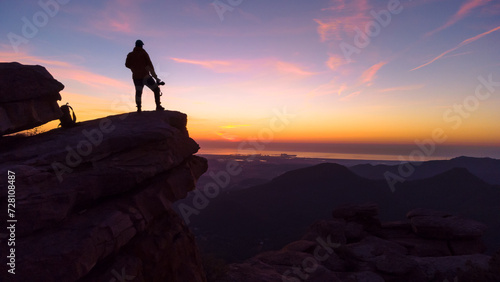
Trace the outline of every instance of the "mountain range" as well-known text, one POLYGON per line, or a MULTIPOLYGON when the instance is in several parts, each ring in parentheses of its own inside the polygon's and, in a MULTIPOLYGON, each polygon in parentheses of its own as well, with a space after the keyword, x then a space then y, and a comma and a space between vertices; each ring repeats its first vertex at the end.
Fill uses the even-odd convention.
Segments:
MULTIPOLYGON (((198 238, 198 243, 203 252, 211 253, 228 261, 240 261, 262 251, 278 249, 301 236, 310 224, 319 219, 330 218, 332 207, 345 204, 376 203, 380 208, 380 219, 386 221, 396 220, 404 217, 407 211, 417 208, 437 209, 454 214, 466 216, 484 223, 489 227, 483 238, 488 248, 488 252, 493 252, 500 248, 500 242, 495 239, 500 237, 500 186, 491 184, 495 176, 491 172, 500 161, 491 159, 457 158, 449 161, 429 162, 422 163, 416 170, 412 179, 399 184, 393 193, 384 179, 371 179, 358 175, 361 170, 366 175, 377 176, 382 172, 382 166, 356 166, 350 169, 336 163, 326 163, 287 172, 264 184, 241 190, 232 190, 222 193, 210 201, 210 204, 197 215, 192 217, 190 226, 198 238), (482 177, 473 174, 470 170, 474 171, 482 177)), ((387 169, 397 170, 397 166, 387 166, 387 169)))

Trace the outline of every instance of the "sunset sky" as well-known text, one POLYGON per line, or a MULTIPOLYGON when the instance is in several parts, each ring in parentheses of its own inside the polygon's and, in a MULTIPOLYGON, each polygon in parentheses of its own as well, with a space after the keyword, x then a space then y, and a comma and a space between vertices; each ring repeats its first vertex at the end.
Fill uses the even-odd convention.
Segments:
MULTIPOLYGON (((322 143, 328 152, 336 149, 335 145, 329 147, 323 144, 376 144, 373 153, 386 144, 407 144, 406 150, 417 147, 418 141, 431 140, 437 129, 447 138, 439 146, 470 148, 471 154, 500 157, 500 1, 488 0, 319 0, 315 1, 213 0, 119 0, 103 1, 51 0, 29 1, 0 1, 0 61, 44 65, 54 77, 65 85, 60 104, 70 102, 81 121, 135 110, 134 93, 130 70, 123 65, 137 38, 143 41, 159 76, 168 84, 163 87, 162 103, 168 109, 187 113, 189 134, 203 146, 238 146, 253 138, 276 151, 278 143, 322 143)), ((153 93, 145 88, 143 96, 143 110, 154 110, 153 93)))

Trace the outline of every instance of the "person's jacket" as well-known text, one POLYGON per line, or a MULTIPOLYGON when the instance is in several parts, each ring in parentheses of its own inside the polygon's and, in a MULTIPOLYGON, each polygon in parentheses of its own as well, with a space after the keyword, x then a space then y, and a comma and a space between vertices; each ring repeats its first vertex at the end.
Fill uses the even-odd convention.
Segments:
POLYGON ((147 52, 141 47, 135 47, 133 51, 128 54, 126 59, 125 66, 130 69, 131 69, 132 73, 133 79, 142 79, 151 74, 155 77, 156 76, 153 65, 147 52))

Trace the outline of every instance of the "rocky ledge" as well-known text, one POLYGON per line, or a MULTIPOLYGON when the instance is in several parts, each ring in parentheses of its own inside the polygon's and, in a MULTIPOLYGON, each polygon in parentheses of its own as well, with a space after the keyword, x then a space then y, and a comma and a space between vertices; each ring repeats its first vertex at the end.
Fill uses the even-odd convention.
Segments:
POLYGON ((381 223, 378 218, 378 206, 373 204, 342 206, 334 210, 332 219, 317 221, 311 226, 301 240, 289 244, 280 250, 262 253, 242 263, 230 265, 222 281, 287 281, 291 282, 308 281, 416 281, 500 281, 500 251, 493 257, 482 254, 486 250, 480 239, 486 226, 472 220, 450 215, 444 212, 421 209, 416 209, 409 212, 405 221, 381 223))
MULTIPOLYGON (((8 189, 2 182, 0 202, 6 204, 8 195, 15 194, 15 249, 7 249, 8 240, 14 236, 9 229, 0 230, 1 266, 2 275, 9 272, 4 268, 15 268, 15 274, 5 277, 17 281, 206 281, 194 237, 181 219, 172 209, 172 203, 185 197, 195 186, 196 181, 207 169, 206 159, 194 155, 200 147, 189 136, 186 127, 187 115, 177 112, 166 111, 123 114, 81 123, 70 129, 57 129, 30 137, 8 136, 0 139, 0 171, 5 177, 9 171, 15 174, 15 189, 8 189), (11 254, 14 258, 6 258, 5 254, 11 254)), ((2 222, 7 222, 7 212, 0 213, 2 222)))

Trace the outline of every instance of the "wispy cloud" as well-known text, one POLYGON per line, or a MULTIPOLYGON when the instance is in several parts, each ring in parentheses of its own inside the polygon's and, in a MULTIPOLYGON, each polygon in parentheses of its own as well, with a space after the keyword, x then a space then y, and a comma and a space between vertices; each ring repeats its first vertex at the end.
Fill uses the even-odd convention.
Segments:
POLYGON ((353 1, 347 0, 334 0, 330 7, 323 9, 323 11, 326 15, 320 19, 315 19, 316 23, 318 24, 317 31, 322 42, 325 42, 331 40, 342 40, 343 36, 347 35, 350 36, 354 33, 356 27, 364 27, 372 18, 370 17, 368 12, 371 7, 366 0, 353 1))
POLYGON ((428 37, 449 27, 453 25, 464 18, 471 13, 471 11, 478 7, 483 6, 492 1, 490 0, 469 0, 464 3, 456 13, 443 25, 434 30, 431 31, 425 34, 425 37, 428 37))
POLYGON ((222 130, 214 132, 218 137, 228 141, 237 141, 241 140, 241 137, 234 133, 228 132, 231 131, 231 130, 251 126, 248 124, 226 124, 218 127, 222 130))
POLYGON ((246 71, 250 72, 253 71, 261 71, 265 69, 271 70, 283 74, 298 76, 310 76, 317 73, 309 71, 303 67, 296 64, 279 60, 274 58, 270 59, 242 60, 199 60, 179 58, 169 58, 177 63, 181 63, 195 65, 208 69, 218 73, 232 73, 246 71))
POLYGON ((56 60, 52 60, 38 57, 19 52, 0 52, 0 61, 7 62, 18 62, 22 64, 39 64, 45 66, 70 67, 72 65, 63 61, 56 60))
POLYGON ((320 37, 320 42, 325 42, 331 39, 332 37, 337 40, 341 40, 340 32, 339 30, 341 29, 340 24, 342 24, 338 21, 333 19, 331 20, 325 20, 315 19, 315 21, 318 25, 317 31, 320 37))
POLYGON ((400 86, 388 88, 386 88, 378 90, 379 93, 383 93, 397 91, 406 91, 417 90, 422 88, 426 86, 422 84, 417 84, 419 85, 412 85, 400 86))
POLYGON ((342 93, 348 89, 347 83, 343 82, 339 82, 338 79, 334 78, 329 81, 322 84, 321 84, 310 91, 305 95, 309 98, 312 98, 331 95, 335 95, 340 96, 344 94, 342 93))
POLYGON ((334 54, 330 54, 326 64, 328 67, 330 69, 334 71, 339 71, 339 68, 347 63, 344 57, 334 54))
POLYGON ((229 133, 222 131, 218 132, 215 132, 216 135, 221 138, 228 141, 239 141, 241 138, 237 135, 229 133))
POLYGON ((79 28, 82 31, 107 38, 113 37, 114 34, 128 35, 139 34, 143 34, 145 30, 139 26, 141 14, 140 4, 144 4, 144 1, 138 0, 112 0, 104 3, 104 7, 97 10, 90 10, 88 5, 81 7, 82 11, 76 11, 74 12, 85 16, 88 23, 79 28))
POLYGON ((349 100, 362 93, 359 89, 359 85, 353 86, 355 87, 350 86, 346 83, 340 83, 334 79, 317 87, 308 93, 307 96, 309 99, 317 97, 333 95, 338 96, 340 101, 345 101, 349 100))
POLYGON ((340 96, 340 101, 347 101, 363 93, 365 88, 373 85, 374 82, 380 69, 388 63, 387 61, 382 61, 377 63, 362 71, 358 71, 358 76, 352 75, 353 79, 350 79, 344 75, 340 75, 329 81, 317 87, 308 93, 307 96, 310 98, 329 95, 335 95, 340 96))
POLYGON ((348 101, 357 96, 361 94, 361 91, 357 91, 353 92, 340 98, 340 101, 348 101))
MULTIPOLYGON (((330 95, 336 95, 340 97, 339 100, 342 101, 347 101, 363 93, 365 88, 369 86, 373 85, 378 73, 382 67, 388 63, 387 61, 383 61, 371 66, 363 71, 358 72, 358 77, 347 81, 345 80, 346 76, 339 76, 317 87, 308 93, 307 97, 311 98, 316 97, 330 95)), ((332 59, 335 63, 335 56, 333 56, 334 59, 332 59)))
MULTIPOLYGON (((197 17, 205 16, 209 13, 214 14, 212 10, 213 9, 208 9, 207 5, 202 6, 194 1, 183 1, 182 4, 184 5, 180 6, 180 7, 186 15, 189 15, 197 17)), ((173 5, 171 4, 169 3, 169 5, 173 5)), ((181 3, 179 2, 180 3, 175 3, 177 4, 181 3)))
POLYGON ((76 69, 58 69, 54 71, 54 74, 58 76, 61 79, 70 79, 85 84, 89 86, 96 87, 100 88, 104 90, 115 89, 129 89, 132 87, 130 83, 126 83, 122 81, 102 75, 98 74, 82 69, 74 68, 76 69))
POLYGON ((471 51, 466 51, 468 52, 463 52, 454 54, 450 54, 442 58, 447 58, 456 57, 468 55, 474 53, 471 51))
POLYGON ((377 73, 383 66, 387 64, 387 62, 382 61, 370 67, 370 68, 363 72, 362 77, 361 75, 361 80, 365 85, 370 86, 372 85, 377 73))
POLYGON ((424 64, 410 70, 412 71, 416 70, 431 64, 436 61, 442 58, 448 54, 462 47, 472 43, 493 32, 500 30, 500 26, 497 27, 488 31, 475 36, 471 38, 467 39, 463 41, 458 45, 446 51, 434 58, 430 61, 424 64))
POLYGON ((171 58, 171 60, 176 61, 174 62, 200 66, 204 68, 212 70, 216 72, 231 72, 240 71, 243 69, 241 65, 242 64, 238 64, 234 61, 209 60, 198 60, 178 58, 171 58))
POLYGON ((297 65, 292 63, 281 61, 271 61, 270 63, 274 65, 274 66, 279 72, 287 74, 291 74, 301 76, 310 76, 316 74, 316 73, 308 71, 297 65))
POLYGON ((495 16, 500 15, 500 3, 498 2, 494 3, 491 3, 491 4, 487 6, 482 8, 481 15, 488 16, 495 16))
POLYGON ((111 88, 116 89, 129 89, 130 85, 122 81, 88 71, 82 67, 71 63, 58 60, 53 60, 28 54, 29 53, 13 52, 0 52, 0 61, 14 61, 23 64, 39 64, 47 68, 54 77, 55 79, 60 81, 64 84, 66 84, 68 80, 73 80, 85 85, 107 89, 111 88))
POLYGON ((220 126, 220 128, 225 129, 233 129, 243 127, 247 127, 251 125, 245 124, 242 125, 226 125, 220 126))

